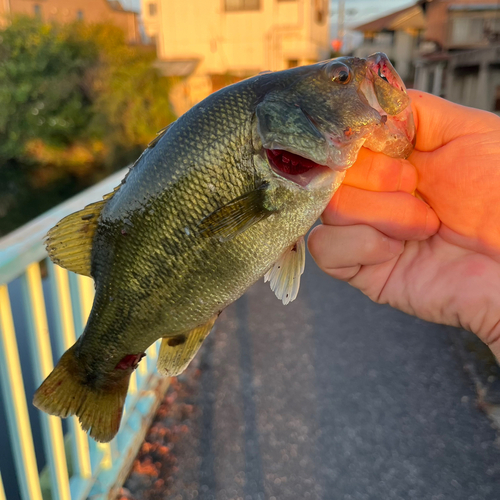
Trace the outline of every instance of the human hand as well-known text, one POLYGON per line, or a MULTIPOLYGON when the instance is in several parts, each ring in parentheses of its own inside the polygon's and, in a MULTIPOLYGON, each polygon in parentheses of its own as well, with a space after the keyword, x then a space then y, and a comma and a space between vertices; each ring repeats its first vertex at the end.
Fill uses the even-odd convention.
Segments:
POLYGON ((313 229, 308 241, 311 254, 321 268, 335 278, 347 281, 378 303, 387 303, 396 308, 429 321, 462 327, 476 333, 500 359, 500 117, 490 113, 457 105, 420 91, 410 91, 417 132, 416 148, 408 160, 394 159, 362 149, 356 164, 347 172, 345 182, 337 192, 322 216, 323 225, 313 229), (415 190, 427 203, 411 195, 415 190))

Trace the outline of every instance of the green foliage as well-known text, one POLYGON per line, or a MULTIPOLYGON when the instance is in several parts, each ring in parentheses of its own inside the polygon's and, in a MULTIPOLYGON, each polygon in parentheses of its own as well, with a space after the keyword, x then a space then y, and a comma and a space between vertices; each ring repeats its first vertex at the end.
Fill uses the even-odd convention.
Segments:
POLYGON ((123 167, 135 159, 158 131, 175 119, 169 101, 170 82, 153 67, 155 54, 142 48, 125 45, 123 32, 115 26, 78 23, 67 25, 46 24, 34 18, 16 18, 0 35, 0 198, 0 235, 36 215, 38 209, 45 210, 113 171, 123 167), (22 205, 31 200, 29 210, 22 205))
POLYGON ((157 132, 175 119, 169 100, 170 81, 162 76, 153 66, 156 56, 154 52, 128 46, 124 43, 122 31, 114 26, 106 25, 80 25, 80 35, 85 39, 92 39, 100 48, 100 64, 93 81, 95 92, 95 115, 92 123, 93 129, 99 136, 104 137, 110 153, 108 161, 116 156, 117 151, 135 150, 140 152, 151 140, 157 132))
POLYGON ((92 114, 88 101, 79 84, 86 71, 97 59, 96 47, 90 43, 83 43, 57 26, 45 25, 34 19, 26 18, 18 18, 0 36, 0 161, 22 157, 27 142, 33 139, 40 139, 49 144, 61 146, 67 145, 84 134, 92 114))

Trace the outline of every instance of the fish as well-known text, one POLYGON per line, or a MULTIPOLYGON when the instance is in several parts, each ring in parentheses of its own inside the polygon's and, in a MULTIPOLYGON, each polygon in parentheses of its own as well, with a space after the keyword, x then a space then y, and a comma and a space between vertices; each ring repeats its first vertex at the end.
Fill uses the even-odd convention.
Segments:
POLYGON ((109 442, 118 432, 130 376, 151 344, 162 338, 157 363, 159 373, 169 376, 179 375, 194 357, 223 309, 241 296, 257 280, 264 277, 277 297, 286 305, 297 297, 305 261, 305 236, 329 202, 362 146, 396 157, 407 157, 413 149, 414 129, 410 100, 404 85, 385 54, 378 53, 366 58, 344 57, 277 72, 267 72, 228 86, 204 99, 157 135, 112 193, 61 220, 46 236, 46 248, 52 261, 66 269, 95 279, 95 299, 84 331, 73 346, 67 350, 34 395, 34 406, 60 418, 76 414, 83 429, 98 442, 109 442))

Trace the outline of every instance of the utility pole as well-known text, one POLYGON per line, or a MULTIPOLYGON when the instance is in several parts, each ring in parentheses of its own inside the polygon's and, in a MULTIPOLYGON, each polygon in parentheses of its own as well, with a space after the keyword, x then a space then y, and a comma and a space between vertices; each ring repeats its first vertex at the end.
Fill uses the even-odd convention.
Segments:
POLYGON ((344 39, 345 33, 344 25, 345 13, 345 0, 339 0, 338 9, 338 17, 337 38, 340 43, 340 47, 339 51, 342 50, 343 46, 344 39))

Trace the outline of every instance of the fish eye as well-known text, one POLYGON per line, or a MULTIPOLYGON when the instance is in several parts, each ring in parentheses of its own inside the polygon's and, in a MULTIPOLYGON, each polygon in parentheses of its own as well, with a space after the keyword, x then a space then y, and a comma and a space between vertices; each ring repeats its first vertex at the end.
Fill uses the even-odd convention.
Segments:
POLYGON ((343 84, 349 83, 351 79, 351 73, 349 68, 343 64, 339 63, 331 66, 329 73, 332 81, 343 84))
POLYGON ((378 70, 378 76, 384 80, 388 83, 389 83, 389 82, 383 71, 381 67, 379 67, 378 70))

